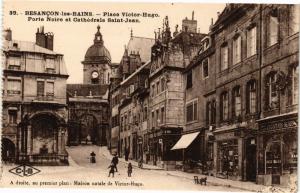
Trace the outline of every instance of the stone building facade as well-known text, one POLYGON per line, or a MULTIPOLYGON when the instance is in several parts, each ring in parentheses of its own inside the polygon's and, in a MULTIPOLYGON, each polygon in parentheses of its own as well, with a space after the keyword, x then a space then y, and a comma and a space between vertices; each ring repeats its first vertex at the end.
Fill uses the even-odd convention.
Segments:
MULTIPOLYGON (((134 116, 138 116, 140 111, 141 114, 148 114, 137 107, 141 103, 137 103, 137 100, 144 104, 147 100, 147 86, 145 77, 149 76, 148 68, 150 67, 144 65, 150 60, 151 47, 154 43, 154 39, 142 37, 134 36, 131 30, 131 35, 128 43, 125 47, 124 54, 118 67, 116 67, 115 72, 111 77, 110 92, 109 91, 110 99, 110 107, 111 119, 110 132, 111 136, 110 141, 110 151, 113 153, 117 153, 121 156, 125 156, 125 149, 128 153, 130 158, 139 158, 143 152, 141 150, 140 146, 138 151, 136 147, 137 141, 137 136, 142 136, 136 132, 136 131, 146 127, 144 122, 144 126, 140 125, 138 119, 134 121, 134 116), (140 96, 141 92, 146 94, 140 96), (146 97, 145 99, 141 99, 140 97, 146 97), (129 137, 133 135, 136 137, 129 137), (144 87, 144 89, 140 88, 144 87)), ((141 118, 139 120, 143 122, 141 118)), ((139 138, 140 142, 141 142, 141 138, 139 138)))
MULTIPOLYGON (((189 80, 189 73, 197 73, 197 69, 204 70, 207 63, 203 63, 203 57, 208 56, 209 65, 208 76, 216 76, 210 82, 214 84, 206 85, 196 93, 191 89, 186 89, 186 100, 196 97, 201 97, 204 102, 203 106, 198 109, 198 114, 205 115, 205 120, 202 120, 202 125, 206 125, 208 137, 204 143, 206 147, 203 151, 208 153, 207 161, 201 160, 203 165, 207 166, 215 176, 237 180, 255 181, 260 184, 269 185, 274 184, 289 185, 292 176, 295 176, 297 157, 298 97, 299 29, 299 7, 294 5, 265 5, 243 4, 228 4, 216 21, 210 28, 209 37, 211 41, 212 52, 210 56, 201 51, 194 59, 185 73, 185 81, 189 80), (215 85, 215 89, 209 86, 215 85), (214 158, 209 161, 208 157, 214 158)), ((197 76, 197 81, 202 78, 197 76)), ((189 128, 188 122, 185 129, 189 128)))
POLYGON ((2 136, 2 160, 11 162, 37 164, 50 165, 63 165, 68 164, 68 156, 65 150, 65 144, 67 137, 67 120, 66 81, 68 77, 63 57, 63 55, 53 51, 53 33, 44 33, 44 27, 40 27, 36 33, 36 42, 30 42, 14 40, 10 29, 4 31, 4 44, 2 55, 4 60, 2 68, 3 70, 2 136))
POLYGON ((184 100, 185 92, 184 77, 182 73, 195 55, 197 54, 201 44, 201 40, 205 35, 196 31, 197 27, 197 22, 194 18, 194 12, 192 18, 193 19, 184 19, 182 22, 182 29, 179 33, 177 26, 172 38, 168 18, 167 16, 164 20, 162 33, 159 31, 156 35, 156 41, 151 51, 151 60, 149 80, 150 89, 149 108, 149 121, 150 119, 148 136, 149 144, 150 160, 154 165, 158 165, 167 169, 174 169, 176 159, 181 161, 182 155, 180 144, 180 139, 185 123, 184 100))
POLYGON ((68 130, 69 134, 68 143, 70 145, 88 144, 107 145, 107 135, 109 127, 109 109, 108 96, 111 71, 111 59, 110 52, 105 48, 103 38, 100 30, 100 26, 98 26, 94 38, 94 43, 87 49, 83 63, 83 84, 67 84, 68 105, 69 115, 68 130))

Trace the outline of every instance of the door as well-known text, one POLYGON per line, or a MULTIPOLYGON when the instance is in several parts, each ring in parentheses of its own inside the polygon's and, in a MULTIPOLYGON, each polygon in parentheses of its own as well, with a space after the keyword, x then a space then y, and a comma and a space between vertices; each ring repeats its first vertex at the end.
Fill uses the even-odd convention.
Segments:
POLYGON ((248 139, 246 145, 247 143, 246 150, 246 179, 247 181, 251 181, 255 182, 256 180, 256 148, 255 139, 248 139))

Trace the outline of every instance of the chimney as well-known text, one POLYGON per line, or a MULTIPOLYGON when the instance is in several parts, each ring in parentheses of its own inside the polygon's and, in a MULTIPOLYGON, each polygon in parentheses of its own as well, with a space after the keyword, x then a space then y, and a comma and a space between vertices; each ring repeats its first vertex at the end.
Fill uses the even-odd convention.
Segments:
POLYGON ((10 28, 4 30, 4 34, 3 35, 5 40, 10 41, 12 41, 12 32, 10 28))
POLYGON ((36 45, 37 45, 50 50, 53 50, 53 41, 54 37, 53 33, 49 32, 46 35, 44 32, 44 26, 39 27, 41 28, 37 28, 36 37, 36 45))
POLYGON ((192 32, 193 33, 197 33, 197 20, 194 19, 194 10, 192 13, 192 18, 191 20, 186 17, 183 21, 182 19, 182 31, 192 32))

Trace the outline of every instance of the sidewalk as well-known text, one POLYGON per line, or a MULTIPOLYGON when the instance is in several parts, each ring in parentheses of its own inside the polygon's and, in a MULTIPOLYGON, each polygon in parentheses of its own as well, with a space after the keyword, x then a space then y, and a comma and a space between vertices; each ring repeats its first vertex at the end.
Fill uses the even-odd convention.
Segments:
MULTIPOLYGON (((270 192, 274 193, 275 192, 281 193, 286 192, 292 192, 290 188, 286 188, 275 186, 276 187, 260 185, 250 182, 236 181, 232 180, 219 178, 212 176, 208 176, 200 174, 190 173, 179 171, 169 171, 163 170, 163 169, 156 166, 145 164, 143 164, 143 169, 154 170, 154 172, 158 172, 160 173, 164 172, 167 175, 174 176, 187 179, 193 181, 194 181, 194 176, 198 176, 198 178, 206 177, 207 179, 207 184, 209 185, 218 186, 222 186, 236 188, 242 190, 253 192, 260 192, 265 193, 270 192)), ((110 153, 106 148, 107 147, 101 147, 99 152, 109 159, 112 159, 113 156, 110 153)), ((136 161, 130 160, 130 161, 134 167, 138 167, 138 163, 136 161)), ((119 158, 119 162, 127 163, 124 158, 119 158)))

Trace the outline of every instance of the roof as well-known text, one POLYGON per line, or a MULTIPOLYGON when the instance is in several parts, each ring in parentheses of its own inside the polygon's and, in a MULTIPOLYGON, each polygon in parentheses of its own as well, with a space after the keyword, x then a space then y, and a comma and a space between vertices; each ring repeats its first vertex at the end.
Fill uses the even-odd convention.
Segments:
POLYGON ((42 47, 37 45, 36 43, 27 41, 23 41, 15 40, 9 41, 5 40, 4 42, 3 40, 3 47, 4 51, 14 50, 16 51, 29 52, 42 53, 52 55, 63 55, 61 54, 57 53, 53 51, 42 47), (15 45, 17 46, 14 46, 15 45))
POLYGON ((149 61, 145 63, 145 64, 140 67, 133 73, 119 84, 123 85, 124 84, 137 74, 143 69, 150 64, 151 61, 149 59, 149 61))
POLYGON ((146 62, 150 60, 151 54, 151 47, 154 45, 155 41, 155 40, 151 38, 141 37, 132 36, 129 41, 127 45, 128 53, 135 52, 135 53, 139 52, 141 60, 141 61, 145 63, 146 62))
POLYGON ((90 84, 67 84, 67 91, 69 95, 74 96, 76 90, 76 95, 79 96, 90 96, 90 94, 93 96, 104 96, 108 90, 108 85, 90 84))
POLYGON ((91 46, 90 46, 86 52, 85 57, 85 61, 95 61, 103 59, 109 59, 111 62, 111 57, 110 53, 104 45, 100 44, 95 44, 91 46))

